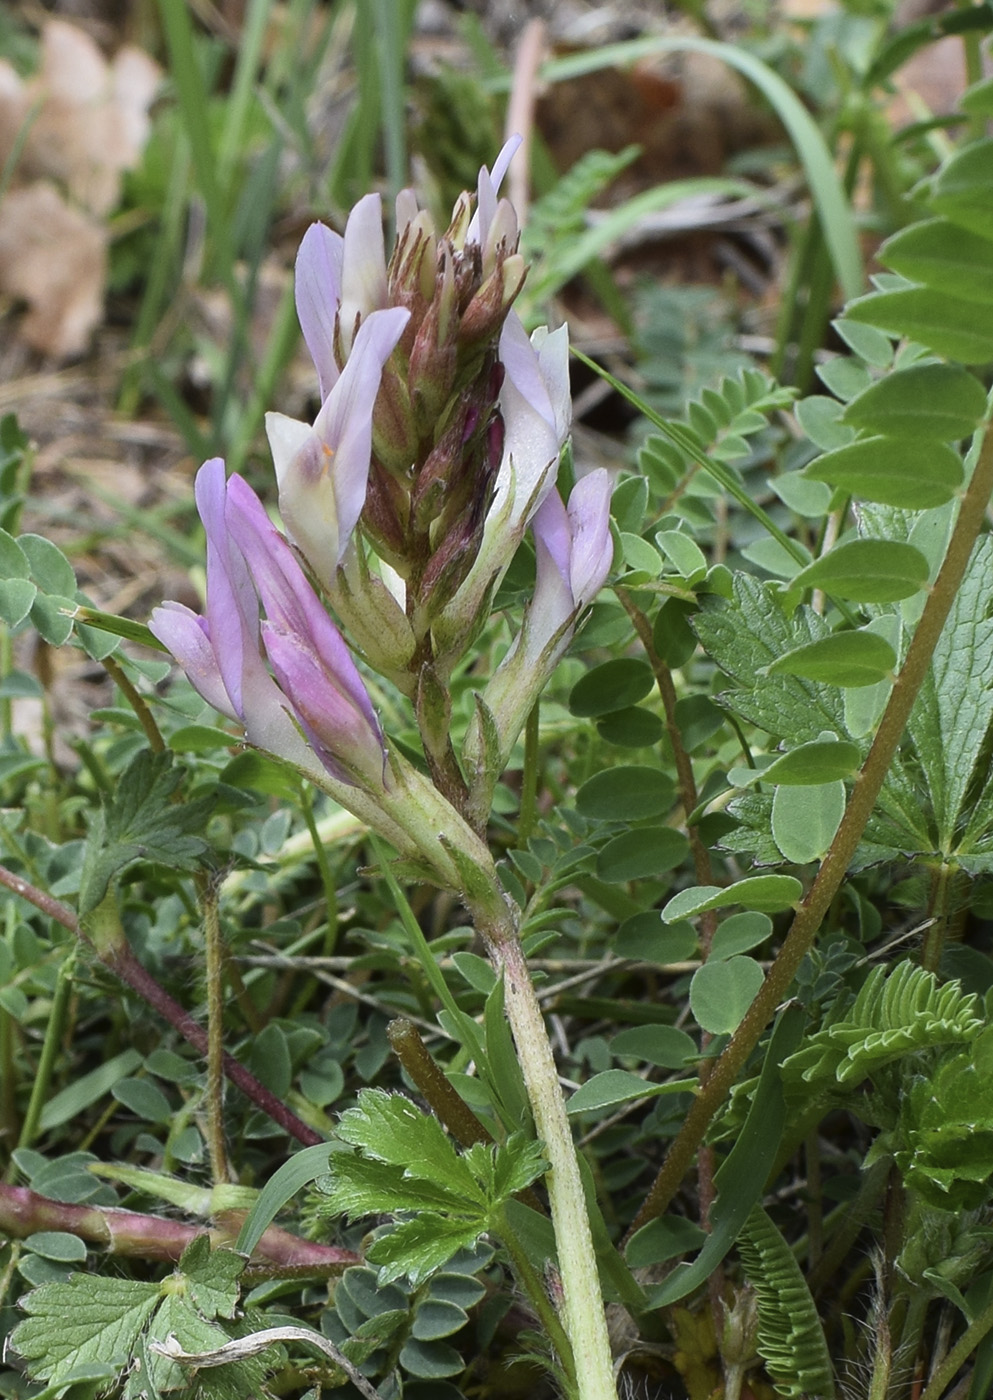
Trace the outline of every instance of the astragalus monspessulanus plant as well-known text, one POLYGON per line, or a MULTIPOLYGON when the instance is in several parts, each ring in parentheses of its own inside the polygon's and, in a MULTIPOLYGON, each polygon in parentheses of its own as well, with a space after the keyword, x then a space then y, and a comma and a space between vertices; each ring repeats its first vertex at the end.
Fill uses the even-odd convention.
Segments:
MULTIPOLYGON (((201 467, 195 493, 207 536, 206 617, 170 602, 155 611, 150 625, 205 699, 243 727, 249 743, 293 765, 393 845, 403 868, 459 894, 503 979, 504 998, 540 1149, 527 1122, 505 1124, 508 1138, 497 1150, 477 1145, 466 1181, 473 1208, 455 1193, 456 1228, 446 1216, 442 1177, 427 1221, 441 1242, 435 1264, 486 1230, 502 1237, 551 1339, 567 1394, 600 1400, 616 1391, 583 1188, 553 1060, 518 934, 519 911, 503 892, 485 836, 494 786, 539 695, 610 569, 609 478, 602 468, 580 478, 564 502, 556 478, 570 423, 566 330, 528 335, 511 307, 525 277, 514 208, 496 194, 517 143, 509 143, 491 173, 481 170, 475 203, 464 194, 441 235, 407 191, 397 199, 397 246, 386 260, 379 196, 366 196, 351 212, 343 238, 319 223, 303 239, 295 271, 298 317, 317 371, 323 405, 312 425, 272 413, 267 420, 285 536, 276 529, 255 492, 217 458, 201 467), (537 554, 536 584, 518 635, 495 673, 481 678, 473 718, 460 753, 452 740, 449 682, 490 617, 495 593, 528 529, 537 554), (504 1206, 545 1168, 561 1279, 547 1293, 510 1228, 504 1206), (422 739, 425 765, 418 768, 389 740, 355 660, 408 698, 422 739)), ((335 1154, 337 1176, 355 1175, 339 1199, 352 1215, 389 1209, 389 1193, 376 1195, 349 1154, 335 1154)), ((375 1245, 369 1257, 391 1275, 424 1273, 424 1256, 402 1253, 414 1220, 375 1245)), ((478 1026, 449 1006, 449 1025, 485 1077, 487 1052, 478 1026)), ((397 1195, 394 1209, 411 1209, 410 1189, 397 1195)), ((392 1126, 402 1139, 404 1107, 392 1126)))

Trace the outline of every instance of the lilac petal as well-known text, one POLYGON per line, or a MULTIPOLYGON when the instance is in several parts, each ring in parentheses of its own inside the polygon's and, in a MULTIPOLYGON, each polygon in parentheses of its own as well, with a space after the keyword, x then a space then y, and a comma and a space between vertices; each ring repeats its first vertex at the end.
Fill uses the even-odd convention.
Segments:
POLYGON ((230 537, 225 519, 227 486, 223 459, 213 458, 201 467, 195 480, 195 498, 207 537, 207 628, 226 691, 236 712, 243 717, 242 687, 246 669, 261 668, 258 647, 259 626, 257 596, 245 561, 230 537))
POLYGON ((166 602, 153 610, 148 626, 151 632, 171 653, 185 672, 191 683, 206 702, 234 721, 242 717, 235 712, 228 695, 208 635, 205 621, 182 604, 174 602, 166 602))
POLYGON ((344 239, 321 223, 314 223, 307 231, 301 243, 296 261, 295 276, 296 309, 304 338, 317 370, 322 402, 338 380, 339 368, 334 353, 335 320, 342 297, 342 272, 344 239))
POLYGON ((384 366, 408 323, 409 312, 401 307, 371 313, 361 325, 344 371, 325 401, 311 433, 303 435, 290 419, 275 423, 274 461, 279 448, 281 461, 276 461, 280 509, 287 529, 322 583, 330 586, 365 504, 372 444, 372 417, 384 366), (291 457, 284 455, 294 442, 298 443, 291 457))
POLYGON ((496 211, 498 191, 512 159, 523 143, 521 135, 514 135, 506 141, 494 163, 492 176, 485 165, 480 168, 477 184, 477 208, 466 235, 466 242, 475 242, 484 247, 487 242, 491 224, 496 211))
POLYGON ((228 484, 227 522, 234 538, 246 557, 251 559, 255 581, 266 612, 265 636, 267 652, 285 694, 304 724, 319 740, 321 750, 339 756, 350 769, 363 772, 382 767, 384 752, 382 734, 372 704, 348 648, 304 574, 289 546, 272 524, 257 496, 242 478, 235 475, 228 484))
POLYGON ((351 348, 356 317, 364 318, 372 311, 386 306, 388 289, 381 199, 378 194, 370 194, 359 200, 352 210, 347 221, 344 237, 340 323, 342 342, 347 352, 351 348))
POLYGON ((613 545, 609 528, 611 485, 609 474, 604 468, 598 468, 577 482, 569 498, 568 515, 572 539, 569 575, 573 597, 578 608, 582 608, 596 596, 610 571, 613 555, 613 545))

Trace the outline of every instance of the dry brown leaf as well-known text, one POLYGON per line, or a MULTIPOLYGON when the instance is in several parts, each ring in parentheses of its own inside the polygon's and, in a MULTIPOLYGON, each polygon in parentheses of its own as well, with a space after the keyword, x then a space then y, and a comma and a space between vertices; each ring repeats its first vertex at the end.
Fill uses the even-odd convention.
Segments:
POLYGON ((21 178, 52 177, 64 185, 74 200, 97 215, 107 215, 119 201, 121 173, 137 164, 148 133, 148 110, 161 78, 161 70, 148 55, 133 47, 122 48, 109 65, 95 43, 84 31, 65 21, 51 20, 43 28, 41 69, 16 92, 8 70, 0 83, 0 105, 7 93, 8 118, 0 118, 0 139, 10 124, 10 115, 31 119, 18 174, 21 178))
POLYGON ((29 308, 20 325, 20 334, 34 349, 59 358, 80 354, 86 347, 91 333, 101 320, 106 267, 107 234, 104 228, 83 212, 69 206, 52 183, 37 180, 28 186, 8 192, 0 203, 0 285, 8 295, 26 301, 29 308))

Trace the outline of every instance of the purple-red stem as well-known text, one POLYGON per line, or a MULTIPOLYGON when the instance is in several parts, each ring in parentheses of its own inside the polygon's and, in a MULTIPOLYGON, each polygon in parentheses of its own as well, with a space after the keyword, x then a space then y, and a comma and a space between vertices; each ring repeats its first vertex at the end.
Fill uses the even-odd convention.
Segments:
MULTIPOLYGON (((105 951, 95 949, 102 962, 139 995, 202 1054, 207 1055, 208 1039, 205 1029, 172 997, 140 963, 129 946, 125 942, 105 951)), ((265 1112, 291 1136, 307 1147, 326 1140, 306 1124, 257 1079, 247 1068, 225 1052, 223 1059, 224 1073, 254 1104, 265 1112)), ((72 909, 0 865, 0 883, 32 904, 92 947, 72 909)))
MULTIPOLYGON (((112 1254, 162 1261, 177 1261, 193 1239, 208 1232, 214 1245, 233 1246, 243 1222, 244 1212, 220 1212, 214 1229, 127 1210, 53 1201, 26 1188, 0 1184, 0 1235, 21 1239, 43 1230, 72 1233, 85 1240, 107 1247, 112 1254)), ((272 1225, 263 1234, 253 1253, 249 1268, 268 1277, 282 1272, 331 1274, 362 1261, 354 1252, 302 1239, 272 1225)))

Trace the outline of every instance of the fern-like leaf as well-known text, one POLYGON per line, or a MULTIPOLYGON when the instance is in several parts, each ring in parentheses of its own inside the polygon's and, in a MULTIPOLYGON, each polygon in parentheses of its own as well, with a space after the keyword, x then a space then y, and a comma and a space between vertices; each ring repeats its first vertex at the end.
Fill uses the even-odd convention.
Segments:
POLYGON ((759 1314, 757 1349, 769 1371, 778 1393, 789 1397, 820 1397, 824 1400, 832 1400, 835 1393, 833 1375, 825 1338, 813 1299, 797 1263, 788 1245, 765 1211, 756 1205, 749 1215, 738 1241, 738 1249, 746 1275, 756 1291, 759 1314))
POLYGON ((880 1067, 907 1054, 942 1046, 972 1042, 984 1025, 977 1012, 977 996, 963 993, 957 981, 939 986, 935 975, 905 961, 890 971, 879 966, 871 972, 851 1007, 836 1021, 810 1038, 807 1045, 784 1063, 782 1073, 787 1084, 833 1082, 851 1089, 880 1067))

